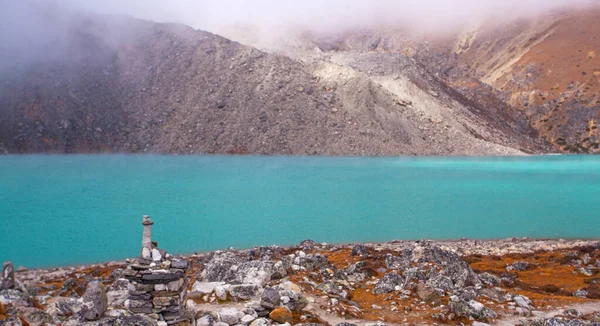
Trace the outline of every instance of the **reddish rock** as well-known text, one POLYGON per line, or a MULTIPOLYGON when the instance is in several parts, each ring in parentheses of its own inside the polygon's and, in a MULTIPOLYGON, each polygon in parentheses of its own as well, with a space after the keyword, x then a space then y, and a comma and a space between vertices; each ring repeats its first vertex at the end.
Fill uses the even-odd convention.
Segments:
POLYGON ((293 320, 293 316, 291 312, 288 307, 282 306, 284 307, 279 307, 273 310, 269 315, 270 318, 276 322, 279 323, 283 324, 287 322, 291 324, 293 320))

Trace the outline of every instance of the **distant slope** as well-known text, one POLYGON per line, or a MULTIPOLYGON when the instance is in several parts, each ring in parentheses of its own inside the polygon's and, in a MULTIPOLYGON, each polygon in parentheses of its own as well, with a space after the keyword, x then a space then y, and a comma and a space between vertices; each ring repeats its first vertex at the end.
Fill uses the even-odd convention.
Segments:
POLYGON ((444 65, 443 61, 439 60, 440 56, 453 56, 453 61, 445 63, 448 80, 455 87, 471 84, 466 76, 472 76, 493 87, 500 98, 516 112, 524 113, 532 126, 541 136, 563 152, 584 153, 600 153, 600 135, 596 126, 600 118, 600 8, 596 7, 588 10, 553 14, 533 20, 488 26, 484 25, 457 38, 456 42, 447 46, 445 51, 437 52, 438 59, 422 52, 423 57, 428 57, 435 65, 444 65))
POLYGON ((318 59, 303 63, 283 56, 268 54, 212 34, 177 25, 151 23, 128 18, 81 15, 68 29, 66 55, 30 64, 23 64, 2 70, 0 77, 0 150, 6 153, 34 153, 146 152, 165 153, 333 155, 512 155, 543 150, 530 136, 517 133, 512 127, 480 110, 477 104, 440 82, 408 57, 380 57, 365 55, 318 59), (380 66, 381 70, 374 72, 370 67, 380 66))

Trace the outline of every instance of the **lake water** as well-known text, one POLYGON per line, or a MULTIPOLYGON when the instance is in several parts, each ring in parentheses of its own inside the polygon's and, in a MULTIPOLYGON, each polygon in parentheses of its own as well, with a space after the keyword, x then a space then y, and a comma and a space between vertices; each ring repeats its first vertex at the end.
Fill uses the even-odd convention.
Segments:
POLYGON ((33 155, 29 156, 0 156, 0 261, 9 259, 17 266, 35 267, 96 262, 137 256, 141 247, 142 215, 147 213, 154 220, 153 237, 163 249, 173 253, 185 253, 233 247, 245 248, 257 245, 294 244, 308 238, 321 242, 386 241, 394 239, 433 239, 530 237, 569 238, 600 238, 600 156, 556 156, 509 158, 369 158, 166 156, 86 155, 52 156, 33 155))

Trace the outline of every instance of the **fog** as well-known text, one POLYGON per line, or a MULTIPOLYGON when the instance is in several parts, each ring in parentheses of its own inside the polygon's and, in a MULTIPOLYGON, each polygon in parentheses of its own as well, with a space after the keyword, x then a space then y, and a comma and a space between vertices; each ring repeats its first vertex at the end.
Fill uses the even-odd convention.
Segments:
POLYGON ((309 0, 297 1, 275 0, 123 0, 60 0, 96 12, 126 14, 145 19, 183 23, 197 28, 212 31, 231 25, 238 25, 271 28, 301 27, 316 32, 331 34, 350 29, 382 26, 401 27, 409 27, 431 31, 444 31, 462 24, 484 19, 509 19, 537 15, 569 6, 584 5, 598 1, 591 0, 309 0))
MULTIPOLYGON (((384 0, 309 0, 297 1, 275 0, 51 0, 0 0, 0 68, 20 62, 46 60, 67 55, 69 38, 74 29, 81 29, 81 12, 125 15, 160 22, 175 22, 220 34, 233 26, 240 30, 252 29, 255 37, 279 39, 291 30, 305 30, 325 36, 331 36, 354 29, 388 27, 437 32, 443 32, 486 19, 504 20, 537 15, 574 6, 580 6, 598 2, 598 0, 384 0)), ((104 35, 106 39, 112 36, 104 35)))

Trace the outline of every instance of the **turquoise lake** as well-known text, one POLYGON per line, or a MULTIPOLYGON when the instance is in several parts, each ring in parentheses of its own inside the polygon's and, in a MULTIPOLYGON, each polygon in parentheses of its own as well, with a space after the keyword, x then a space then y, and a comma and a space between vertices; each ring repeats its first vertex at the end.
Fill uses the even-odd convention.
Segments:
POLYGON ((172 253, 187 253, 232 247, 245 249, 256 245, 295 244, 308 238, 321 242, 387 241, 395 239, 433 239, 530 237, 565 238, 600 238, 600 156, 557 156, 502 158, 393 158, 190 156, 69 155, 63 156, 29 155, 25 156, 0 156, 0 261, 9 259, 17 266, 40 267, 97 262, 137 256, 141 247, 142 215, 147 214, 154 220, 153 237, 162 248, 172 253))

